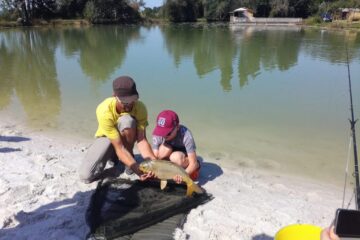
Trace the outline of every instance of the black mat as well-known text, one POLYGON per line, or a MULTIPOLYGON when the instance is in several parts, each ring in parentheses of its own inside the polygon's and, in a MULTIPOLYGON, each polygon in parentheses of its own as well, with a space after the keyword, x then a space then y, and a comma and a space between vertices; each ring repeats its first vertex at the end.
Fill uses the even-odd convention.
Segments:
POLYGON ((113 239, 124 240, 129 239, 133 240, 140 239, 172 239, 174 230, 181 226, 189 210, 212 199, 212 196, 206 193, 202 194, 195 194, 191 197, 186 197, 186 186, 177 184, 170 182, 165 190, 161 190, 159 181, 133 181, 118 179, 113 181, 99 184, 91 200, 86 215, 86 219, 91 230, 88 239, 113 239))

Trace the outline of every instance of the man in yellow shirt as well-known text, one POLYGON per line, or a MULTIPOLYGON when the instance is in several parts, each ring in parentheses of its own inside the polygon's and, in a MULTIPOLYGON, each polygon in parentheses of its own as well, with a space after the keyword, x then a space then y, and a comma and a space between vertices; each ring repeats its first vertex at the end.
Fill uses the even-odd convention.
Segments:
POLYGON ((98 123, 98 128, 95 135, 96 139, 94 143, 89 149, 85 157, 80 166, 79 173, 81 180, 88 183, 113 175, 116 171, 115 167, 104 170, 107 162, 110 160, 116 164, 121 163, 134 172, 142 179, 147 179, 148 175, 142 174, 136 161, 135 162, 133 151, 134 143, 137 142, 137 146, 141 154, 144 159, 155 159, 152 149, 146 137, 146 128, 148 124, 147 117, 147 111, 146 106, 142 102, 138 100, 139 97, 134 80, 128 76, 122 76, 117 78, 113 82, 113 97, 108 98, 98 105, 96 112, 98 123))

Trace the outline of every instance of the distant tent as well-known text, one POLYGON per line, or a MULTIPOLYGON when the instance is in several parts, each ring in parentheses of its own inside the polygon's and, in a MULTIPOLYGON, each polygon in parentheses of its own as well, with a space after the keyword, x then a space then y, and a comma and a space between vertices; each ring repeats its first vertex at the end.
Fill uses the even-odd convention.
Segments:
POLYGON ((250 22, 254 20, 253 13, 253 11, 252 10, 247 8, 241 7, 236 9, 231 12, 230 13, 230 22, 235 22, 239 19, 237 18, 244 18, 247 20, 245 21, 250 21, 250 22))
POLYGON ((90 233, 88 239, 133 239, 173 239, 172 234, 176 227, 181 226, 189 210, 212 199, 212 196, 206 193, 199 195, 195 195, 189 198, 185 196, 186 190, 186 186, 173 183, 169 183, 165 191, 161 190, 159 181, 132 181, 121 179, 117 179, 104 184, 100 183, 92 197, 86 215, 86 219, 90 229, 90 233))

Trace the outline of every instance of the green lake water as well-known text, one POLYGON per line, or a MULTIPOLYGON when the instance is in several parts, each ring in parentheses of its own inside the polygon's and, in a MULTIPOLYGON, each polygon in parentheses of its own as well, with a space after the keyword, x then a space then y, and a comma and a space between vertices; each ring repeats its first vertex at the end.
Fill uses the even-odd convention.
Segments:
POLYGON ((305 29, 297 27, 245 27, 224 25, 181 25, 144 27, 135 25, 123 26, 97 26, 85 28, 48 28, 0 29, 0 116, 5 114, 23 120, 28 128, 77 136, 91 140, 97 127, 95 109, 98 103, 112 94, 111 84, 113 79, 120 75, 130 75, 136 80, 140 98, 147 105, 149 116, 148 138, 150 138, 156 116, 162 109, 172 109, 178 112, 181 122, 192 130, 198 149, 198 153, 203 159, 231 169, 254 168, 315 178, 328 182, 340 184, 343 180, 349 142, 350 130, 348 119, 350 115, 345 45, 348 47, 353 91, 355 116, 360 117, 360 33, 348 31, 336 31, 305 29))

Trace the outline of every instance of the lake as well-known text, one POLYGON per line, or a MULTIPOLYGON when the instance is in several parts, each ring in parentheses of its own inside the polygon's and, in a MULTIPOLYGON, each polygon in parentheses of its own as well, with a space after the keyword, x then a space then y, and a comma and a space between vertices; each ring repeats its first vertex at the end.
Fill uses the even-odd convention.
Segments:
MULTIPOLYGON (((338 31, 307 29, 299 27, 245 27, 223 24, 180 24, 161 26, 96 26, 80 28, 46 28, 0 29, 0 116, 5 114, 21 120, 32 129, 76 136, 88 139, 93 138, 97 125, 94 109, 102 100, 112 94, 112 80, 121 75, 130 75, 136 80, 141 100, 147 104, 149 116, 148 138, 150 139, 156 116, 162 109, 173 109, 179 114, 180 122, 190 128, 195 138, 199 155, 206 161, 214 162, 223 167, 238 170, 249 168, 309 177, 336 184, 342 184, 350 137, 350 106, 346 57, 346 45, 348 49, 352 83, 355 117, 360 117, 360 33, 352 31, 338 31)), ((358 122, 356 130, 360 131, 358 122)))

